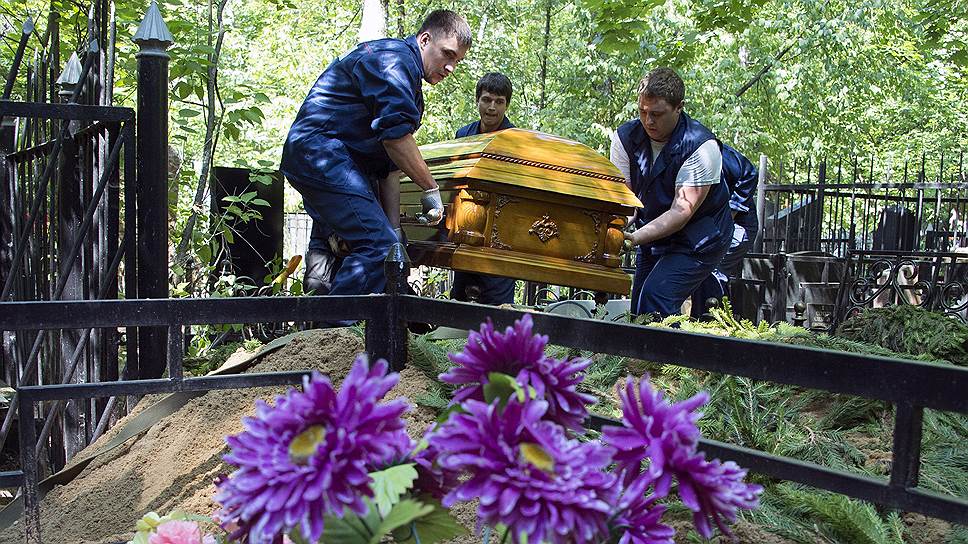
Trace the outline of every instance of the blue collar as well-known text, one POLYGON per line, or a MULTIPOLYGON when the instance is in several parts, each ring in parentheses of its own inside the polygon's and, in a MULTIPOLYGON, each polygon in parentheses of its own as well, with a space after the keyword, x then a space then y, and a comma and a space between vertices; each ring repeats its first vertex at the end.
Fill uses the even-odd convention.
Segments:
POLYGON ((415 35, 413 36, 409 36, 403 40, 405 44, 409 47, 416 60, 417 65, 419 66, 420 74, 420 79, 423 79, 424 75, 424 70, 421 51, 415 35))

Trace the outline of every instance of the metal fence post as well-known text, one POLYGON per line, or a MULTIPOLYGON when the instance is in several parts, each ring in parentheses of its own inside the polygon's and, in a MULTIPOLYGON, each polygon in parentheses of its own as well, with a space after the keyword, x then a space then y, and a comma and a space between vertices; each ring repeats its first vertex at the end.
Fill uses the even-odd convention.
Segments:
MULTIPOLYGON (((57 248, 60 259, 65 259, 73 244, 83 244, 80 226, 84 218, 84 200, 81 169, 79 162, 81 150, 74 138, 68 137, 64 141, 55 172, 56 193, 58 205, 57 222, 57 248)), ((57 466, 61 466, 83 448, 85 441, 83 407, 69 402, 63 414, 63 450, 55 447, 52 451, 52 460, 57 466)), ((64 282, 64 289, 60 299, 65 300, 81 300, 85 298, 84 285, 83 257, 79 256, 72 261, 61 263, 60 272, 65 278, 58 278, 58 282, 64 282)), ((56 84, 61 88, 59 94, 65 103, 69 102, 77 86, 87 83, 80 80, 83 67, 76 52, 71 55, 56 84)), ((81 342, 79 329, 64 329, 58 334, 62 354, 72 354, 81 342)), ((53 365, 42 368, 44 374, 51 372, 50 376, 38 375, 38 385, 47 379, 56 384, 63 373, 63 362, 56 360, 53 365)), ((73 383, 82 383, 86 381, 86 365, 83 365, 73 383)), ((80 121, 71 121, 67 125, 71 136, 81 128, 80 121)))
POLYGON ((767 167, 768 163, 766 154, 761 154, 759 160, 758 180, 757 184, 756 205, 756 211, 758 223, 758 229, 754 241, 754 245, 753 252, 762 254, 765 234, 765 206, 767 174, 767 167))
POLYGON ((923 408, 909 403, 897 403, 895 407, 896 411, 893 441, 893 453, 890 480, 890 485, 894 487, 909 488, 914 488, 918 486, 919 476, 923 413, 923 408))
POLYGON ((386 280, 387 306, 383 315, 375 316, 367 320, 365 341, 366 349, 372 360, 383 358, 387 360, 392 370, 399 371, 406 367, 408 332, 405 323, 401 317, 399 296, 406 293, 406 283, 410 265, 410 260, 402 243, 395 243, 390 249, 384 265, 386 280))
MULTIPOLYGON (((152 1, 133 40, 140 47, 136 56, 138 65, 137 112, 137 232, 136 251, 138 282, 137 298, 168 298, 168 187, 167 183, 168 163, 168 63, 170 56, 166 51, 174 42, 162 18, 156 2, 152 1)), ((163 327, 141 328, 138 333, 140 378, 157 378, 162 376, 166 365, 167 353, 166 331, 163 327)))
POLYGON ((30 544, 41 544, 40 523, 40 508, 39 499, 37 457, 35 452, 36 432, 34 412, 34 403, 32 397, 24 394, 19 394, 17 400, 19 416, 18 423, 21 469, 23 473, 23 487, 24 521, 25 543, 30 544))

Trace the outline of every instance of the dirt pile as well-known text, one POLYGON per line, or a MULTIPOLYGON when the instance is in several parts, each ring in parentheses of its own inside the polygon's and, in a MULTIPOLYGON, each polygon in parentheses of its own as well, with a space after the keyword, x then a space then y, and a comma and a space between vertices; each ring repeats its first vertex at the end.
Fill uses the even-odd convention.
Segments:
MULTIPOLYGON (((281 386, 243 390, 212 391, 190 400, 178 411, 158 422, 144 433, 94 460, 70 484, 53 489, 42 502, 42 534, 45 542, 100 543, 124 541, 132 537, 135 522, 148 511, 163 513, 176 509, 209 516, 218 506, 212 501, 215 476, 233 470, 220 459, 227 452, 224 436, 242 431, 242 418, 253 413, 255 399, 269 400, 285 391, 281 386)), ((315 330, 266 356, 247 372, 265 372, 316 369, 331 376, 335 383, 340 383, 363 346, 358 336, 345 329, 315 330)), ((416 369, 407 369, 402 374, 400 383, 388 396, 413 398, 427 392, 428 379, 416 369)), ((418 436, 434 418, 433 410, 416 406, 405 418, 413 435, 418 436)), ((96 451, 113 438, 127 421, 160 398, 144 398, 136 410, 90 447, 88 451, 96 451)), ((19 522, 0 533, 1 544, 22 542, 22 526, 19 522)))

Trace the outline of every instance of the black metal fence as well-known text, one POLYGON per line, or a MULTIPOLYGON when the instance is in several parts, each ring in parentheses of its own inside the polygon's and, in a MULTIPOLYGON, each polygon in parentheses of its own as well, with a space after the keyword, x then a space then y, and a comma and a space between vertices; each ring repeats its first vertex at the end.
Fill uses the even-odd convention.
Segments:
MULTIPOLYGON (((564 346, 669 364, 885 401, 896 406, 891 474, 889 480, 870 477, 714 441, 704 440, 701 446, 709 455, 733 460, 758 473, 775 478, 794 481, 881 504, 889 508, 920 513, 958 523, 968 523, 968 499, 934 492, 918 487, 923 409, 932 409, 968 413, 968 369, 927 364, 593 320, 534 313, 535 328, 564 346)), ((23 485, 26 540, 30 544, 41 542, 36 448, 37 405, 72 399, 99 399, 182 391, 198 391, 298 383, 304 372, 185 378, 182 369, 184 327, 195 324, 314 321, 344 319, 366 320, 366 349, 373 357, 384 357, 399 371, 406 362, 407 336, 405 321, 411 320, 468 329, 489 318, 501 327, 522 316, 520 312, 471 304, 401 295, 406 270, 398 252, 388 263, 389 292, 385 295, 323 297, 42 302, 10 302, 0 304, 0 330, 26 331, 76 328, 165 327, 168 332, 168 378, 97 383, 24 386, 19 389, 21 452, 21 470, 0 474, 0 485, 23 485)), ((597 428, 610 420, 595 416, 588 424, 597 428)))
POLYGON ((843 277, 838 294, 834 327, 863 309, 899 305, 915 305, 968 322, 968 253, 877 251, 848 251, 843 277))
MULTIPOLYGON (((120 165, 123 158, 127 192, 134 192, 134 111, 124 108, 0 102, 0 114, 21 119, 55 119, 67 125, 78 125, 78 130, 64 132, 57 140, 34 145, 7 155, 6 179, 12 199, 2 212, 13 215, 13 256, 4 275, 3 300, 59 300, 114 299, 119 295, 119 268, 123 259, 128 272, 133 270, 130 228, 120 232, 120 165), (101 162, 97 149, 104 143, 111 149, 101 162), (59 155, 53 151, 57 146, 64 150, 59 155)), ((118 331, 83 329, 35 333, 19 332, 7 342, 4 368, 7 382, 16 385, 62 383, 110 380, 118 378, 118 331)), ((103 402, 86 405, 72 404, 64 413, 65 434, 54 433, 51 462, 58 467, 96 436, 98 424, 109 411, 103 402)), ((0 430, 0 446, 6 440, 17 408, 11 404, 0 430)), ((65 407, 60 403, 50 408, 49 419, 52 423, 65 407)), ((48 425, 40 441, 45 444, 52 428, 48 425)))
MULTIPOLYGON (((0 224, 0 301, 115 299, 122 292, 137 295, 135 259, 135 110, 105 105, 112 102, 114 32, 108 21, 108 2, 97 2, 90 11, 82 47, 61 68, 60 16, 51 10, 43 36, 36 37, 29 19, 8 74, 0 107, 0 224), (24 101, 8 101, 18 80, 24 101), (25 63, 23 53, 30 44, 34 51, 32 62, 25 63), (107 49, 101 47, 97 37, 106 35, 107 49)), ((1 356, 3 379, 15 387, 26 385, 95 382, 118 379, 120 338, 116 329, 85 329, 4 332, 1 356)), ((53 468, 59 467, 104 430, 110 419, 113 406, 102 400, 89 403, 61 402, 45 405, 46 421, 35 448, 53 468)), ((13 430, 18 408, 13 401, 6 408, 0 433, 0 449, 13 430)), ((126 358, 137 369, 137 355, 126 358)))
POLYGON ((763 186, 763 213, 761 245, 758 250, 764 253, 791 253, 803 251, 821 251, 843 258, 851 250, 947 251, 968 245, 968 181, 963 163, 964 153, 959 151, 951 154, 942 154, 930 162, 923 154, 920 160, 875 164, 873 157, 865 162, 856 157, 849 161, 804 160, 778 161, 769 169, 769 182, 763 186))

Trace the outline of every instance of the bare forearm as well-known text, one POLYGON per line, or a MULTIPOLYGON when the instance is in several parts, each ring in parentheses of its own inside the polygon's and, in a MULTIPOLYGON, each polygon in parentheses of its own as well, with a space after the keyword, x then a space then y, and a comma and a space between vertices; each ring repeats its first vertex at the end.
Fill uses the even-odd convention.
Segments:
POLYGON ((437 184, 433 178, 411 133, 401 138, 390 140, 385 140, 383 144, 391 160, 422 189, 427 190, 436 188, 437 184))
POLYGON ((630 239, 633 245, 644 245, 671 235, 682 229, 688 222, 693 215, 689 211, 674 207, 647 224, 635 231, 630 235, 630 239))
POLYGON ((396 228, 400 227, 400 185, 399 180, 401 172, 395 171, 380 181, 380 196, 381 204, 387 217, 390 222, 392 227, 396 228))
POLYGON ((630 235, 626 235, 627 239, 631 241, 633 245, 643 245, 670 236, 685 227, 703 202, 710 190, 710 185, 697 187, 687 186, 677 187, 675 198, 670 209, 630 235))

